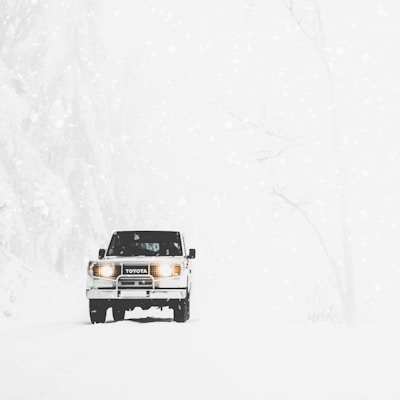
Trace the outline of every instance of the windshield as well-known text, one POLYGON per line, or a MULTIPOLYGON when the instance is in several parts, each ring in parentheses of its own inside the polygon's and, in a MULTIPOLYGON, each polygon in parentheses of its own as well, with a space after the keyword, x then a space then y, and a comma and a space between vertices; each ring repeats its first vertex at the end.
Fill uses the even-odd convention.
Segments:
POLYGON ((114 233, 107 252, 107 256, 182 256, 182 249, 180 236, 179 232, 157 231, 123 231, 114 233))

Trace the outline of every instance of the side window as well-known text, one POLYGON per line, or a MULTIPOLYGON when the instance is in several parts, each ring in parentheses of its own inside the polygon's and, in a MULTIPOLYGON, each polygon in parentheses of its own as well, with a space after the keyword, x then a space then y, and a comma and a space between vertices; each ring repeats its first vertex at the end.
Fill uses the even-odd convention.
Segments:
POLYGON ((107 255, 109 256, 113 256, 116 252, 116 248, 119 247, 120 247, 120 237, 116 234, 114 234, 111 239, 111 241, 109 245, 107 255))

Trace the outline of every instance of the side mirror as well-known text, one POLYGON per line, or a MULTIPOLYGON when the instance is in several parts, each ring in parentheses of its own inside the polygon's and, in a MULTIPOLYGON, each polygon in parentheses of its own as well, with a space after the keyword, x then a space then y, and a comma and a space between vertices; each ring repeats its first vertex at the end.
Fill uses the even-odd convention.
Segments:
POLYGON ((189 249, 189 252, 188 259, 194 259, 196 256, 196 250, 194 249, 189 249))
POLYGON ((105 249, 99 249, 98 256, 99 259, 103 259, 105 255, 105 251, 106 253, 105 249))

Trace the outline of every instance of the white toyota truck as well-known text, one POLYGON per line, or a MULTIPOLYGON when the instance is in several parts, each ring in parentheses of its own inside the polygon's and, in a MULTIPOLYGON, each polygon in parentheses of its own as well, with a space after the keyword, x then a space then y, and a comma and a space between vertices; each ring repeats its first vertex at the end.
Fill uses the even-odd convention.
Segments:
POLYGON ((107 250, 100 248, 97 260, 89 261, 86 296, 89 300, 90 319, 92 323, 105 323, 107 310, 111 307, 114 321, 124 320, 126 311, 139 307, 145 311, 153 307, 161 308, 166 307, 173 309, 175 322, 186 322, 190 317, 191 265, 191 260, 195 258, 196 253, 195 249, 186 249, 183 236, 180 232, 172 231, 114 231, 107 250))

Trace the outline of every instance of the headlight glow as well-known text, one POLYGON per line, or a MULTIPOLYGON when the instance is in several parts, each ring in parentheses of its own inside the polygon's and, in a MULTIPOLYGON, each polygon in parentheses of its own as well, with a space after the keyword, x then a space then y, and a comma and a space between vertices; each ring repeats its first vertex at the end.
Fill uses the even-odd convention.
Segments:
POLYGON ((100 267, 100 271, 99 271, 101 276, 107 278, 109 278, 113 276, 114 274, 114 267, 110 265, 104 265, 100 267))
POLYGON ((158 272, 161 277, 168 277, 172 276, 173 270, 172 271, 172 266, 168 264, 160 264, 158 268, 158 272))
POLYGON ((159 263, 161 264, 152 264, 150 267, 150 274, 155 278, 168 278, 175 277, 179 276, 182 272, 182 266, 178 264, 159 263))
POLYGON ((117 269, 114 264, 110 263, 100 264, 102 263, 97 263, 92 265, 92 272, 93 276, 103 278, 114 278, 119 275, 118 267, 117 269))

